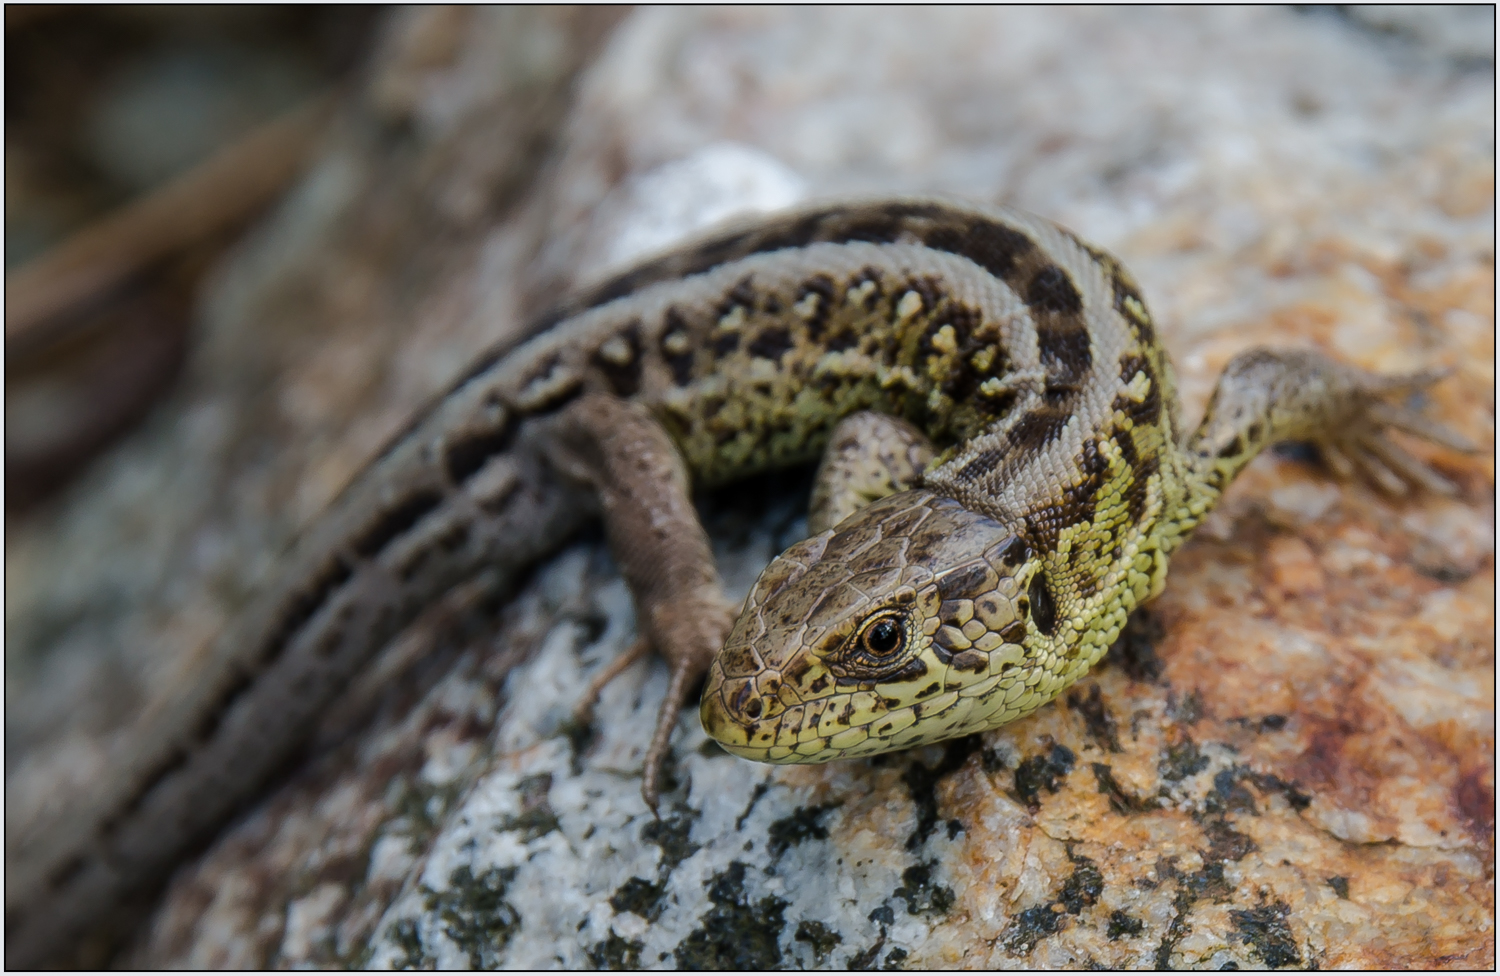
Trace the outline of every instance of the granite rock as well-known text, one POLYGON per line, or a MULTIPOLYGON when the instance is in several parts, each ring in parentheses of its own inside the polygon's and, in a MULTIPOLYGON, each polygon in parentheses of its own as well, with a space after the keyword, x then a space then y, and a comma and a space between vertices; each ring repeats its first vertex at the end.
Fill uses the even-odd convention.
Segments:
MULTIPOLYGON (((204 300, 204 336, 184 391, 58 506, 9 534, 7 554, 7 826, 38 817, 105 758, 129 716, 169 690, 285 545, 415 407, 547 296, 711 218, 833 192, 940 191, 1015 204, 1056 219, 1118 254, 1139 278, 1177 365, 1188 418, 1196 418, 1223 363, 1249 345, 1314 346, 1378 371, 1454 366, 1425 407, 1486 448, 1474 457, 1415 446, 1461 488, 1458 498, 1391 500, 1360 484, 1339 485, 1294 446, 1256 460, 1174 564, 1167 589, 1095 671, 1048 708, 998 731, 903 754, 817 767, 759 767, 722 754, 684 710, 660 820, 639 799, 639 763, 667 678, 660 662, 638 662, 605 692, 591 730, 567 720, 586 677, 631 641, 633 610, 599 537, 584 537, 511 596, 469 586, 416 622, 329 718, 314 758, 179 874, 124 962, 138 966, 854 968, 1225 967, 1488 968, 1494 966, 1493 51, 1452 25, 1272 9, 677 9, 634 11, 610 34, 549 138, 524 92, 557 91, 602 28, 553 12, 408 12, 393 18, 362 105, 414 141, 398 150, 354 120, 332 134, 323 160, 301 189, 222 270, 204 300), (546 166, 488 161, 484 145, 547 145, 546 166), (525 30, 552 37, 553 62, 515 53, 525 30)), ((805 471, 705 495, 702 506, 731 595, 744 594, 769 558, 804 532, 805 471)))

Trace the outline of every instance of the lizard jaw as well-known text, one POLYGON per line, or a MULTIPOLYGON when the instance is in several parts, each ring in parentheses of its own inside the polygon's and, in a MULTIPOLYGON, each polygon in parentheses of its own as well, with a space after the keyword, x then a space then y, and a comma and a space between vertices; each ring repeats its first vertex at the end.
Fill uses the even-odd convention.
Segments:
POLYGON ((1035 655, 1025 646, 1049 640, 1027 618, 1024 579, 1040 566, 1007 527, 934 492, 919 489, 892 495, 863 509, 833 529, 789 549, 763 572, 722 650, 711 665, 699 712, 705 731, 733 755, 770 763, 817 763, 885 752, 993 727, 992 717, 1011 716, 1019 688, 1039 677, 1023 665, 1035 655))

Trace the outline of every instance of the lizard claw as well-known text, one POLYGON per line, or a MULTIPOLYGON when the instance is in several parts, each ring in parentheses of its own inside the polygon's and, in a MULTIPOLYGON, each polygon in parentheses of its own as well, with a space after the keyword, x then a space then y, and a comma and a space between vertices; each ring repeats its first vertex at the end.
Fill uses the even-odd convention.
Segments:
POLYGON ((1384 493, 1398 497, 1407 494, 1412 485, 1437 494, 1451 496, 1458 493, 1457 487, 1427 464, 1389 438, 1387 431, 1393 429, 1460 452, 1471 453, 1477 449, 1466 438, 1410 408, 1387 400, 1393 394, 1409 393, 1427 387, 1452 373, 1450 368, 1434 368, 1403 376, 1378 376, 1366 374, 1360 378, 1359 398, 1363 401, 1353 423, 1337 436, 1321 445, 1321 453, 1331 469, 1341 478, 1350 478, 1357 471, 1384 493))
POLYGON ((718 586, 691 594, 685 594, 670 604, 650 610, 650 631, 658 635, 656 644, 671 669, 670 683, 660 709, 657 725, 643 763, 642 795, 653 814, 657 814, 662 774, 671 751, 671 737, 690 692, 706 673, 715 655, 722 646, 737 615, 738 607, 725 600, 718 586))
POLYGON ((655 817, 659 819, 660 780, 665 763, 671 752, 671 736, 676 726, 679 713, 695 675, 687 668, 679 666, 673 669, 669 686, 658 715, 658 721, 643 764, 642 797, 655 817))
POLYGON ((601 669, 592 679, 574 709, 573 720, 578 726, 588 726, 592 723, 593 710, 603 689, 616 679, 621 673, 652 650, 650 642, 645 637, 638 637, 632 645, 601 669))
POLYGON ((1367 411, 1372 422, 1383 426, 1390 427, 1463 453, 1474 453, 1478 448, 1465 437, 1435 422, 1418 412, 1405 407, 1383 401, 1373 401, 1367 411))
MULTIPOLYGON (((674 667, 666 696, 658 714, 658 721, 645 758, 643 772, 642 796, 654 815, 659 819, 658 811, 661 773, 671 750, 671 736, 677 721, 677 717, 696 674, 690 668, 674 667)), ((572 718, 573 727, 586 730, 592 724, 593 710, 603 689, 631 665, 653 650, 651 640, 640 636, 633 644, 596 673, 575 707, 572 718)))
POLYGON ((672 667, 670 681, 643 764, 642 797, 655 815, 659 816, 658 810, 662 776, 671 752, 671 739, 679 714, 695 684, 702 676, 725 638, 738 610, 713 594, 705 597, 696 593, 653 617, 653 630, 662 634, 659 647, 650 637, 640 636, 624 651, 595 674, 575 707, 572 718, 573 726, 585 729, 591 725, 593 710, 602 691, 624 671, 656 648, 672 667))

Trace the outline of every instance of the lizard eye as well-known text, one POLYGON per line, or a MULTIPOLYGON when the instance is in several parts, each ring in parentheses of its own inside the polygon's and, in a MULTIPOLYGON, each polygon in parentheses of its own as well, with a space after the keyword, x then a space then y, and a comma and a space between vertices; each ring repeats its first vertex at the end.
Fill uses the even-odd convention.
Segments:
POLYGON ((885 616, 878 619, 865 630, 862 636, 863 647, 869 653, 878 657, 887 657, 900 651, 905 642, 905 635, 898 619, 893 616, 885 616))
POLYGON ((908 610, 888 606, 871 612, 826 660, 831 671, 838 677, 858 681, 880 681, 901 673, 912 664, 912 657, 918 646, 912 634, 914 625, 908 610))
POLYGON ((887 611, 875 614, 862 625, 845 651, 841 665, 862 677, 875 673, 882 673, 894 665, 900 666, 909 642, 905 617, 901 614, 887 611))

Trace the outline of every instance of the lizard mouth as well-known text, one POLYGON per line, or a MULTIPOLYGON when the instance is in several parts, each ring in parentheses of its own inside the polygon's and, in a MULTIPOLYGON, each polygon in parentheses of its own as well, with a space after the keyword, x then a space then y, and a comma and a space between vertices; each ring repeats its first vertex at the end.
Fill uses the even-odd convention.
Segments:
POLYGON ((803 647, 778 669, 764 666, 748 674, 735 674, 718 659, 711 667, 700 705, 700 718, 705 731, 729 753, 750 760, 778 764, 817 763, 856 758, 913 746, 990 727, 993 716, 1003 714, 1033 675, 1015 669, 1024 654, 1018 645, 998 646, 992 654, 970 653, 963 669, 954 666, 959 659, 927 634, 917 634, 913 651, 899 671, 880 681, 843 676, 819 660, 816 647, 803 647))
POLYGON ((711 667, 704 689, 700 706, 700 720, 706 732, 727 751, 740 757, 763 762, 799 761, 787 758, 794 750, 777 748, 782 707, 779 697, 763 697, 757 686, 758 677, 762 686, 773 683, 780 685, 774 673, 763 670, 754 677, 726 677, 720 662, 716 660, 711 667))
MULTIPOLYGON (((711 666, 700 704, 700 719, 706 732, 731 754, 756 761, 780 764, 825 762, 880 750, 856 748, 870 738, 866 726, 880 715, 881 698, 866 686, 840 681, 814 662, 805 649, 776 668, 764 664, 747 674, 734 674, 731 662, 744 657, 723 653, 711 666)), ((726 650, 745 638, 738 626, 726 645, 726 650)))
POLYGON ((876 502, 833 529, 789 549, 767 566, 710 670, 699 712, 705 731, 733 755, 769 763, 818 763, 902 749, 987 728, 1030 707, 1044 672, 1027 666, 1025 600, 1020 597, 1021 565, 1029 555, 1007 528, 930 491, 912 490, 876 502))
POLYGON ((755 696, 754 683, 743 679, 723 679, 722 673, 711 673, 700 707, 700 717, 706 732, 730 753, 751 760, 776 764, 819 763, 881 751, 879 742, 866 749, 858 748, 871 740, 868 726, 875 716, 867 710, 879 700, 872 692, 837 693, 816 701, 777 708, 774 715, 765 715, 765 701, 755 696))

